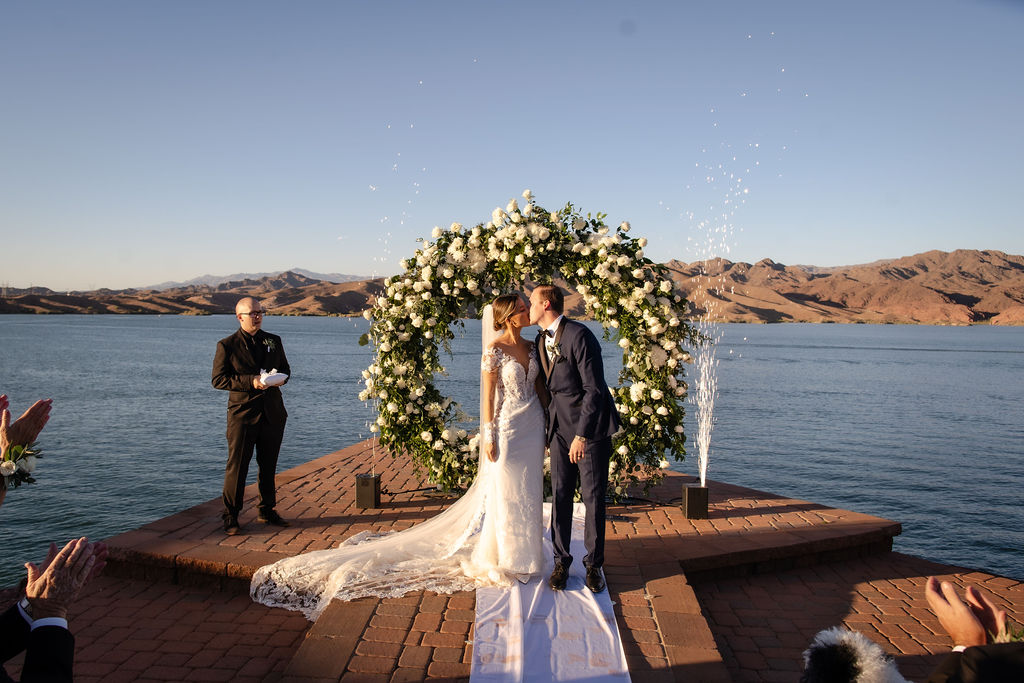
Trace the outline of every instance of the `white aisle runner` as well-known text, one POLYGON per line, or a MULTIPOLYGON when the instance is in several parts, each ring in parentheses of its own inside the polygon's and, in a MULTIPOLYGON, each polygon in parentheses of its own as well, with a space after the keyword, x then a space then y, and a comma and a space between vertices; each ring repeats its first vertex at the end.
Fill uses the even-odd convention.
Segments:
MULTIPOLYGON (((586 553, 582 543, 584 505, 577 504, 574 511, 571 551, 574 557, 566 590, 557 592, 548 587, 548 578, 553 568, 553 562, 549 534, 545 532, 545 550, 547 562, 544 572, 525 584, 517 584, 509 588, 488 587, 477 589, 471 679, 474 683, 544 681, 629 682, 630 678, 608 590, 594 595, 585 585, 585 571, 580 560, 586 553)), ((550 504, 545 503, 545 529, 551 512, 550 504)))

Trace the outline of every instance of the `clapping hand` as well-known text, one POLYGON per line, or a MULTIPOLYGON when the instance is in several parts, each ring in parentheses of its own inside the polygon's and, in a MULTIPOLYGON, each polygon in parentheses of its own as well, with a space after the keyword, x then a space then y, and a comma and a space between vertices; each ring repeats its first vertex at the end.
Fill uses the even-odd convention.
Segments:
POLYGON ((52 405, 52 399, 38 400, 16 420, 12 424, 7 396, 3 394, 0 398, 0 453, 5 453, 10 446, 19 445, 29 445, 34 442, 48 421, 52 405))
POLYGON ((994 638, 1004 634, 1007 628, 1005 611, 999 609, 985 596, 972 586, 968 587, 964 594, 966 604, 959 597, 954 586, 948 582, 940 582, 934 577, 929 577, 925 591, 926 599, 942 625, 953 641, 954 646, 969 646, 983 645, 990 642, 990 635, 994 638))
POLYGON ((107 548, 104 543, 89 543, 86 537, 71 541, 58 551, 57 546, 52 543, 46 558, 40 565, 25 563, 28 574, 26 595, 32 607, 33 620, 48 617, 67 617, 68 610, 83 586, 100 572, 106 564, 107 548))

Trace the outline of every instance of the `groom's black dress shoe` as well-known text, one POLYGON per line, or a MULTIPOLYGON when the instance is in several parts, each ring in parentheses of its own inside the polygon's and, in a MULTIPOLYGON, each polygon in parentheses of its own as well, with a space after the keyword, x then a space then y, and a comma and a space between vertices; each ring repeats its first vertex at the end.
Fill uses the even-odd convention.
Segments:
POLYGON ((237 535, 240 531, 240 526, 237 517, 233 516, 225 516, 223 523, 225 533, 229 535, 237 535))
POLYGON ((588 567, 586 574, 586 586, 594 593, 601 593, 605 588, 605 582, 601 568, 597 567, 588 567))
POLYGON ((290 526, 289 522, 281 517, 274 509, 258 512, 257 521, 266 524, 285 527, 290 526))
POLYGON ((568 577, 568 568, 561 564, 556 564, 549 580, 549 585, 552 590, 559 591, 563 590, 566 588, 568 577))

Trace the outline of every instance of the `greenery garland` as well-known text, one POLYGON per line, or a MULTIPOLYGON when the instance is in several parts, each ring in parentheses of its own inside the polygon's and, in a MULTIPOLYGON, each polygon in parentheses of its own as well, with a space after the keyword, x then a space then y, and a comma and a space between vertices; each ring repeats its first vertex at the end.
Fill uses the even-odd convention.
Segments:
POLYGON ((623 222, 613 233, 604 222, 606 214, 583 215, 570 203, 555 213, 536 205, 527 189, 521 209, 516 199, 493 211, 490 221, 468 229, 454 222, 447 231, 437 227, 412 258, 400 262, 405 273, 386 279, 383 291, 364 315, 373 324, 362 342, 374 344, 376 358, 363 374, 365 388, 358 397, 373 404, 379 416, 371 427, 393 456, 407 452, 433 483, 450 490, 467 487, 477 472, 477 438, 458 426, 457 419, 466 417, 452 400, 438 392, 434 375, 446 373, 438 352, 441 345, 450 356, 453 328, 469 311, 479 311, 498 294, 521 288, 525 282, 550 283, 560 275, 583 296, 588 314, 603 325, 605 338, 617 341, 623 354, 618 386, 611 389, 624 426, 614 439, 610 478, 612 492, 620 496, 629 482, 656 482, 669 454, 679 461, 684 455, 683 416, 687 390, 683 365, 691 359, 686 347, 700 343, 700 336, 686 321, 687 301, 676 292, 666 268, 643 257, 647 239, 630 237, 630 224, 623 222))

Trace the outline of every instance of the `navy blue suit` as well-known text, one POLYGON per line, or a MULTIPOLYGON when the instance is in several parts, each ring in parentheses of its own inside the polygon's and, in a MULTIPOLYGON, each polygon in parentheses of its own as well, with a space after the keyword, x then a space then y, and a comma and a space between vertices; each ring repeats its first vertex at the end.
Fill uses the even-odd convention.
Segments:
POLYGON ((584 543, 587 553, 582 562, 588 567, 602 567, 604 560, 605 510, 612 435, 619 431, 620 421, 605 379, 600 344, 595 335, 581 323, 563 317, 555 334, 556 356, 549 362, 543 329, 538 336, 535 348, 551 399, 548 409, 546 437, 550 452, 553 493, 554 498, 551 528, 555 562, 567 567, 574 560, 569 551, 571 535, 574 496, 578 480, 586 512, 584 543), (586 438, 585 457, 578 463, 571 463, 568 456, 570 445, 576 435, 586 438))

